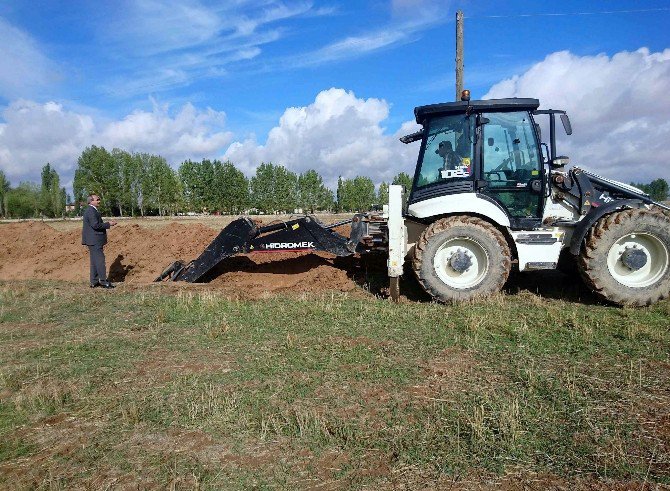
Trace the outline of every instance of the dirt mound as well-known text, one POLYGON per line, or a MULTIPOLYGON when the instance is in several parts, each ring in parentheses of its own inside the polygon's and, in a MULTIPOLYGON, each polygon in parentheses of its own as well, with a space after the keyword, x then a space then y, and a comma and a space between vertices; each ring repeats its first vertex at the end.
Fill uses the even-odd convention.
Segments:
MULTIPOLYGON (((356 287, 352 278, 352 262, 331 257, 327 254, 287 253, 259 253, 231 258, 214 271, 210 284, 218 288, 231 288, 246 294, 286 290, 303 291, 334 290, 347 291, 356 287)), ((130 284, 143 284, 152 282, 166 266, 176 259, 188 261, 197 257, 219 232, 199 223, 172 223, 160 228, 144 228, 137 224, 123 223, 110 231, 105 252, 109 276, 112 281, 130 284)), ((37 222, 0 224, 0 280, 49 279, 83 282, 88 280, 89 260, 87 248, 81 244, 81 230, 59 232, 45 223, 37 222)))
POLYGON ((210 284, 218 286, 234 286, 244 291, 277 291, 281 290, 302 291, 337 290, 348 291, 355 287, 354 281, 350 278, 351 264, 344 261, 338 261, 325 254, 291 253, 260 253, 231 258, 215 271, 216 276, 210 284))

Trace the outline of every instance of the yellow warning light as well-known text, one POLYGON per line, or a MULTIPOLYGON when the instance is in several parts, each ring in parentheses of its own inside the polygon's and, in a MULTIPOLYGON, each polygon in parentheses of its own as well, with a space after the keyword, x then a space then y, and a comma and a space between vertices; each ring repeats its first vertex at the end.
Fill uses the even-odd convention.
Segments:
POLYGON ((466 89, 464 89, 461 94, 461 101, 469 101, 470 99, 470 90, 466 89))

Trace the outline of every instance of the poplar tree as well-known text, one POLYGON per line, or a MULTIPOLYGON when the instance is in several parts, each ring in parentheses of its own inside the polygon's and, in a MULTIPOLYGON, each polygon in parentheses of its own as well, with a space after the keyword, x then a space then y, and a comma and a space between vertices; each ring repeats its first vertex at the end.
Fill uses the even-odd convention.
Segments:
POLYGON ((318 209, 327 209, 332 206, 333 198, 333 193, 323 183, 322 177, 314 170, 309 170, 304 173, 299 175, 297 183, 298 189, 298 206, 305 210, 310 210, 310 213, 314 213, 318 209))
POLYGON ((267 213, 273 213, 276 211, 290 212, 297 206, 297 178, 296 174, 279 165, 275 165, 271 163, 262 163, 257 169, 255 174, 251 179, 250 184, 252 203, 258 209, 267 213))
POLYGON ((412 188, 413 182, 412 178, 408 174, 401 172, 394 177, 392 184, 397 185, 403 185, 403 208, 406 206, 409 195, 412 188))
POLYGON ((342 203, 343 181, 341 176, 338 176, 338 181, 336 193, 336 204, 335 202, 336 211, 339 212, 343 211, 341 204, 342 203))
POLYGON ((394 177, 392 183, 394 185, 401 185, 404 187, 405 193, 409 193, 412 187, 413 181, 411 177, 405 172, 401 172, 394 177))
POLYGON ((193 211, 202 212, 206 206, 205 201, 206 197, 205 188, 207 184, 204 180, 201 174, 201 167, 200 163, 187 160, 180 165, 178 171, 178 175, 182 185, 185 205, 189 210, 193 211))
POLYGON ((76 201, 85 201, 86 196, 93 194, 99 195, 102 200, 101 207, 101 213, 106 214, 110 213, 115 202, 119 187, 119 179, 115 161, 111 154, 103 147, 91 146, 84 150, 78 160, 78 166, 75 172, 73 184, 73 189, 76 201))
POLYGON ((60 187, 60 180, 57 171, 48 163, 42 168, 41 175, 41 185, 38 205, 40 213, 44 216, 53 218, 64 215, 65 205, 65 189, 60 187))
POLYGON ((10 184, 3 171, 0 169, 0 216, 7 216, 6 202, 6 198, 7 194, 10 189, 10 184))
POLYGON ((141 173, 141 168, 138 161, 133 155, 126 151, 115 148, 111 154, 115 162, 115 170, 118 176, 118 191, 115 196, 115 201, 121 216, 127 215, 134 216, 139 207, 139 196, 141 173))
POLYGON ((232 214, 242 213, 250 204, 249 182, 242 172, 235 167, 230 161, 223 162, 215 161, 214 166, 214 183, 215 197, 217 204, 217 209, 225 213, 232 214))
POLYGON ((174 170, 168 165, 166 160, 162 157, 154 155, 150 155, 145 159, 146 165, 146 169, 143 186, 143 198, 145 202, 145 208, 150 208, 157 211, 158 215, 162 216, 176 213, 182 202, 182 189, 181 184, 174 170))
POLYGON ((6 211, 7 216, 11 218, 29 218, 37 216, 39 212, 40 192, 40 188, 35 184, 31 182, 21 182, 19 186, 13 189, 9 189, 5 195, 6 211))
POLYGON ((345 211, 366 211, 371 208, 376 199, 375 186, 371 179, 367 177, 358 176, 353 179, 349 179, 342 181, 341 185, 340 200, 340 208, 345 211))
POLYGON ((652 200, 659 202, 664 201, 668 198, 669 188, 668 182, 665 179, 659 178, 652 181, 648 184, 631 183, 631 185, 637 187, 646 193, 650 196, 652 200))
POLYGON ((389 197, 388 192, 389 194, 389 186, 387 182, 382 181, 379 186, 377 196, 377 204, 382 205, 387 205, 389 197))

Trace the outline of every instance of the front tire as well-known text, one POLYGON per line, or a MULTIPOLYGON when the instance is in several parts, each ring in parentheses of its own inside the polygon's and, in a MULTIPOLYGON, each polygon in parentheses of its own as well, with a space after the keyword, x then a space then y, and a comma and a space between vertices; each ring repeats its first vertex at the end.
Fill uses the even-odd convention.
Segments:
POLYGON ((427 227, 415 245, 413 267, 421 285, 434 299, 441 302, 461 301, 487 296, 499 291, 505 283, 509 275, 511 267, 511 253, 504 235, 493 225, 479 218, 466 216, 456 216, 438 220, 427 227))
POLYGON ((670 218, 659 210, 635 209, 628 209, 604 216, 593 226, 587 235, 579 260, 580 274, 591 289, 605 299, 620 305, 642 306, 650 305, 670 295, 670 218))

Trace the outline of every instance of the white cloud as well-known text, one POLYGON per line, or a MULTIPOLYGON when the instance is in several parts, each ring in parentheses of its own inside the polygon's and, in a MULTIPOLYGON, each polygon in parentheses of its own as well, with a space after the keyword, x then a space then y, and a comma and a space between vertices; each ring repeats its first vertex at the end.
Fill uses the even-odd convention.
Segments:
POLYGON ((0 96, 8 99, 12 99, 32 93, 41 87, 52 84, 60 78, 54 64, 44 55, 36 42, 25 32, 11 25, 0 16, 0 58, 0 96))
POLYGON ((250 176, 261 162, 271 162, 282 165, 295 172, 303 172, 313 168, 321 174, 328 185, 334 186, 338 177, 351 178, 359 175, 371 177, 375 182, 388 181, 400 171, 412 174, 416 158, 417 146, 400 144, 398 137, 416 130, 417 125, 410 122, 406 123, 396 135, 387 134, 381 123, 388 118, 389 108, 388 102, 378 99, 361 99, 343 89, 331 88, 318 94, 314 102, 306 107, 288 108, 281 117, 278 125, 270 131, 265 145, 260 145, 253 139, 233 143, 224 155, 250 176))
POLYGON ((104 36, 109 36, 117 42, 134 46, 135 53, 142 55, 161 53, 195 46, 215 38, 222 27, 221 19, 212 11, 196 1, 175 1, 139 0, 127 3, 122 16, 113 20, 112 29, 103 32, 104 36))
POLYGON ((448 22, 449 19, 444 17, 443 12, 447 11, 450 1, 402 0, 395 0, 391 5, 392 20, 383 27, 378 29, 370 29, 363 34, 345 37, 308 52, 293 56, 290 61, 280 60, 276 63, 277 67, 284 65, 293 66, 317 66, 335 61, 354 58, 385 49, 418 41, 426 31, 432 27, 448 22))
POLYGON ((320 65, 334 61, 355 57, 397 44, 404 44, 415 39, 409 36, 413 33, 414 29, 407 29, 392 28, 388 29, 384 29, 361 36, 352 36, 335 42, 311 52, 298 56, 299 64, 303 66, 316 65, 320 65))
POLYGON ((0 167, 15 185, 22 180, 39 181, 40 167, 49 162, 57 169, 64 185, 70 186, 78 158, 85 147, 92 145, 103 146, 109 150, 119 148, 133 152, 145 152, 163 155, 174 167, 187 158, 198 160, 224 154, 250 177, 261 162, 271 162, 283 165, 295 172, 317 169, 329 186, 334 186, 339 175, 350 178, 360 175, 371 177, 376 182, 389 181, 400 171, 412 174, 418 145, 404 145, 398 141, 398 137, 416 130, 417 124, 407 121, 396 134, 388 134, 382 124, 388 118, 389 104, 376 98, 362 99, 347 91, 334 88, 320 92, 311 105, 288 108, 279 119, 278 125, 271 130, 264 145, 258 144, 254 138, 230 144, 233 135, 225 130, 226 114, 210 109, 199 109, 188 103, 173 111, 167 105, 154 102, 152 111, 135 111, 119 120, 105 121, 85 113, 66 109, 63 105, 52 102, 43 104, 18 99, 3 110, 0 128, 0 167))
POLYGON ((225 113, 207 109, 202 111, 189 104, 184 105, 179 112, 171 116, 168 104, 160 105, 154 102, 153 112, 135 111, 120 121, 108 123, 98 134, 100 143, 107 148, 117 147, 132 152, 148 152, 163 155, 169 162, 178 163, 188 158, 200 158, 213 155, 230 142, 232 134, 223 130, 225 123, 225 113))
POLYGON ((5 123, 0 125, 0 167, 12 181, 25 180, 39 180, 39 173, 42 166, 49 162, 53 163, 59 173, 72 174, 74 165, 80 152, 95 133, 93 120, 88 116, 67 111, 60 105, 53 102, 41 104, 25 100, 17 100, 8 106, 3 112, 5 123))
POLYGON ((51 102, 43 104, 19 99, 6 107, 2 114, 4 121, 0 126, 0 167, 14 184, 24 180, 39 181, 39 174, 42 166, 49 162, 57 169, 65 186, 70 185, 78 158, 84 148, 91 145, 103 146, 108 149, 119 148, 129 151, 159 154, 175 165, 188 158, 197 160, 217 154, 228 145, 232 135, 223 129, 225 125, 225 114, 211 109, 200 110, 188 103, 175 112, 170 111, 168 106, 154 103, 152 112, 136 111, 119 121, 99 121, 88 115, 66 110, 62 105, 51 102))
MULTIPOLYGON (((593 56, 578 56, 566 51, 553 53, 523 73, 494 85, 483 98, 520 97, 537 97, 544 108, 563 109, 568 111, 574 131, 572 136, 561 138, 558 143, 559 153, 569 155, 572 163, 611 178, 626 182, 648 182, 659 177, 670 180, 670 147, 667 143, 670 139, 670 99, 667 95, 670 91, 670 49, 654 53, 644 47, 634 52, 622 51, 610 57, 604 54, 593 56)), ((558 136, 563 133, 559 127, 558 136)))
POLYGON ((286 3, 274 0, 224 2, 219 5, 206 5, 196 0, 141 0, 127 2, 127 7, 119 16, 112 18, 111 27, 106 25, 100 31, 102 42, 121 62, 117 75, 108 79, 104 87, 108 92, 119 95, 145 94, 172 88, 187 86, 194 80, 220 76, 226 73, 230 65, 242 61, 249 61, 261 55, 263 46, 277 41, 284 36, 286 27, 281 27, 281 22, 291 18, 328 15, 328 11, 314 9, 312 3, 307 1, 286 3), (128 74, 139 73, 145 74, 138 78, 128 74))
POLYGON ((445 14, 450 14, 454 20, 456 11, 452 9, 451 4, 454 3, 450 0, 391 0, 391 7, 392 13, 397 16, 419 16, 438 15, 445 16, 445 14))

